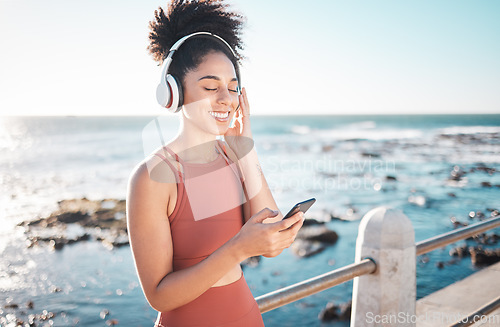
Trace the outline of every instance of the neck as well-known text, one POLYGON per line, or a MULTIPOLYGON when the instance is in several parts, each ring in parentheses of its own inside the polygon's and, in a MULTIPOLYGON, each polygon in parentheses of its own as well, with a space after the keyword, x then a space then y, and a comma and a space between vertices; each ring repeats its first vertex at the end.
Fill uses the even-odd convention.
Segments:
POLYGON ((173 143, 174 143, 178 153, 184 161, 191 162, 211 162, 216 156, 216 135, 209 133, 200 129, 196 126, 188 122, 184 119, 181 119, 179 132, 173 143))

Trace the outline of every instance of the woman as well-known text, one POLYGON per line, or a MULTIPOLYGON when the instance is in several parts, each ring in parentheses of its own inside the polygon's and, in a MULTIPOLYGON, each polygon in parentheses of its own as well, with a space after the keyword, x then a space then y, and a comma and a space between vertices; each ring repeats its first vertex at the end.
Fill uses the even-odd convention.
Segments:
POLYGON ((129 237, 141 286, 150 305, 159 312, 156 326, 264 326, 259 309, 243 277, 240 262, 249 257, 263 255, 272 258, 291 245, 304 221, 301 212, 283 221, 263 174, 253 144, 250 122, 250 109, 245 89, 239 94, 238 50, 241 46, 239 35, 243 17, 227 10, 227 6, 218 1, 191 1, 173 0, 166 13, 161 8, 155 12, 155 20, 150 23, 151 32, 149 49, 154 58, 161 62, 169 55, 172 45, 180 39, 195 32, 210 32, 218 37, 195 36, 187 38, 176 51, 167 73, 175 76, 182 89, 183 101, 179 107, 180 121, 179 134, 163 147, 136 166, 130 177, 127 200, 127 210, 129 237), (229 125, 233 117, 237 122, 229 125), (224 141, 218 140, 223 135, 224 141))

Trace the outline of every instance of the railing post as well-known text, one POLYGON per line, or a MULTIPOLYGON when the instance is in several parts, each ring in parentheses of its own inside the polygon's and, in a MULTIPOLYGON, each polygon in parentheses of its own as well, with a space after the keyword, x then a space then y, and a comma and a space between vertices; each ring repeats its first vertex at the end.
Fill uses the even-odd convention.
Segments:
POLYGON ((374 273, 354 278, 351 327, 372 326, 416 326, 416 256, 414 232, 411 222, 401 211, 383 207, 379 207, 370 211, 365 215, 360 223, 356 246, 355 263, 369 257, 377 263, 377 269, 374 273))

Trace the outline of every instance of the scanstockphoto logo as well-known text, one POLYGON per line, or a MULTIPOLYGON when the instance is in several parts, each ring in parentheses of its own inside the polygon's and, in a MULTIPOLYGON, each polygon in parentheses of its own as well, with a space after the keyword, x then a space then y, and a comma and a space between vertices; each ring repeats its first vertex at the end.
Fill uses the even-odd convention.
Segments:
POLYGON ((296 159, 289 159, 277 156, 270 159, 265 167, 265 172, 273 175, 273 179, 269 182, 274 186, 285 188, 309 190, 321 191, 338 190, 372 190, 379 191, 388 178, 394 175, 396 170, 396 165, 394 161, 377 159, 354 160, 350 159, 346 160, 332 159, 332 156, 324 155, 315 159, 302 160, 296 159))
POLYGON ((365 319, 366 324, 370 326, 391 325, 405 325, 421 323, 444 326, 454 325, 464 325, 468 326, 476 323, 496 325, 500 325, 500 316, 496 315, 488 315, 478 314, 468 315, 458 312, 447 312, 433 311, 429 310, 422 314, 417 315, 404 312, 400 312, 396 314, 376 314, 372 312, 366 312, 365 319))

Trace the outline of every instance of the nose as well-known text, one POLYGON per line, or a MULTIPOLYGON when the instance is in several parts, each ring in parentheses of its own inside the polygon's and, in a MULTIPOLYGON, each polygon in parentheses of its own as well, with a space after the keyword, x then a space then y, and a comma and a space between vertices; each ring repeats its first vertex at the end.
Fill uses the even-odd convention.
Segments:
POLYGON ((218 95, 218 97, 217 102, 222 105, 229 106, 230 106, 232 102, 232 98, 230 93, 228 89, 226 88, 222 88, 218 95))

